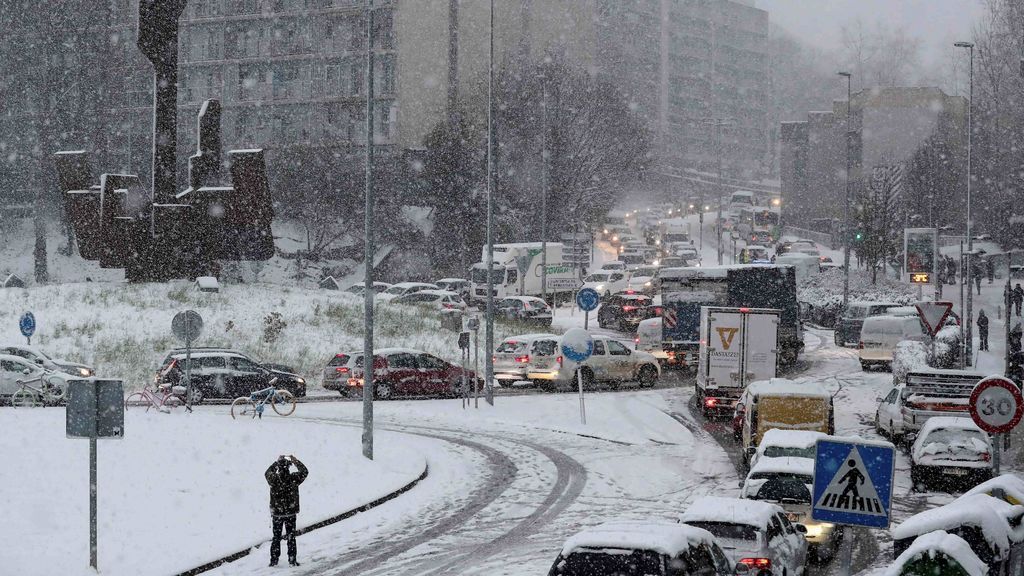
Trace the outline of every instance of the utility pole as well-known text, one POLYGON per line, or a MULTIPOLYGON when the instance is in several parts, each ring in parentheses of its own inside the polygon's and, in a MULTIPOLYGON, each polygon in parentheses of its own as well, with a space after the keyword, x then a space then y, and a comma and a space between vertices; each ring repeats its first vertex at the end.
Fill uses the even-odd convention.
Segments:
POLYGON ((542 181, 541 216, 542 270, 541 276, 542 282, 542 300, 547 301, 547 222, 547 204, 549 181, 548 164, 549 160, 548 139, 548 113, 547 106, 548 102, 547 79, 546 68, 542 68, 542 72, 540 76, 542 87, 541 109, 542 113, 542 181))
POLYGON ((969 79, 969 92, 967 138, 967 194, 966 219, 967 251, 964 265, 965 269, 964 275, 967 279, 967 288, 966 309, 961 325, 964 332, 964 361, 967 366, 972 366, 973 342, 973 329, 972 325, 973 317, 973 261, 973 246, 971 205, 972 155, 972 121, 973 99, 973 54, 974 44, 970 42, 955 42, 954 47, 969 49, 970 66, 969 79))
POLYGON ((844 265, 843 302, 842 309, 847 310, 849 294, 850 257, 851 223, 850 219, 851 185, 851 146, 853 135, 851 128, 852 73, 841 71, 837 75, 846 78, 848 91, 846 118, 846 161, 845 184, 844 215, 843 247, 844 253, 844 265))
POLYGON ((487 163, 487 209, 486 226, 487 256, 486 261, 487 275, 485 350, 485 401, 493 406, 493 384, 494 368, 493 363, 494 337, 494 302, 493 231, 494 193, 496 188, 494 119, 494 0, 489 1, 489 53, 487 163))
MULTIPOLYGON (((722 172, 722 131, 723 127, 733 125, 734 120, 725 118, 709 118, 704 120, 705 123, 715 127, 716 155, 718 182, 718 197, 717 220, 715 227, 717 238, 717 259, 718 265, 723 265, 723 253, 724 249, 722 237, 723 227, 722 229, 723 219, 723 200, 725 188, 722 172)), ((701 213, 700 222, 702 231, 704 204, 701 197, 701 213)))
POLYGON ((374 87, 373 28, 373 0, 367 0, 366 35, 366 122, 364 236, 364 336, 363 359, 363 419, 362 452, 365 458, 373 460, 373 424, 374 372, 373 320, 375 292, 373 285, 374 258, 373 225, 374 192, 373 187, 374 110, 373 105, 374 87))

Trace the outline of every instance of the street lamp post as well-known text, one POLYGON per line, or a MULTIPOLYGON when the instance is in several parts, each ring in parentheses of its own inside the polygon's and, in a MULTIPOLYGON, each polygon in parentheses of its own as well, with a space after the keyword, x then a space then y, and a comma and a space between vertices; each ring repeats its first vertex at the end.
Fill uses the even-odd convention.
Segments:
MULTIPOLYGON (((726 118, 711 118, 705 120, 705 123, 715 127, 716 155, 718 186, 718 196, 717 219, 715 226, 715 230, 717 238, 717 260, 719 265, 723 265, 723 259, 722 222, 723 224, 722 215, 723 199, 725 186, 722 174, 722 127, 733 125, 733 120, 726 118)), ((700 217, 701 233, 703 222, 703 210, 700 217)), ((700 201, 703 208, 703 196, 700 201)), ((702 237, 701 239, 701 250, 702 248, 702 237)))
POLYGON ((363 356, 364 360, 363 377, 363 418, 362 449, 363 457, 373 460, 373 400, 374 394, 373 363, 373 319, 375 291, 373 287, 373 270, 374 254, 373 231, 373 159, 374 131, 373 120, 374 116, 373 99, 374 86, 373 61, 373 0, 367 0, 366 39, 366 121, 364 239, 364 339, 363 356))
POLYGON ((495 176, 494 105, 494 0, 489 1, 489 58, 488 91, 487 178, 487 205, 486 228, 487 256, 486 260, 487 276, 485 348, 485 399, 489 405, 493 405, 493 379, 494 371, 492 350, 494 350, 494 294, 493 261, 494 257, 493 226, 495 176))
POLYGON ((967 280, 967 289, 966 308, 961 327, 964 332, 962 362, 968 366, 972 365, 971 357, 973 353, 972 337, 973 333, 972 322, 973 294, 972 290, 973 274, 973 248, 971 202, 972 134, 973 84, 973 55, 974 43, 968 42, 955 42, 954 47, 969 49, 970 62, 967 143, 967 160, 966 223, 967 251, 963 274, 967 280))
POLYGON ((547 204, 549 180, 548 167, 549 158, 548 141, 548 94, 546 70, 542 69, 540 76, 542 87, 542 97, 541 101, 542 119, 542 187, 541 210, 541 240, 542 246, 541 261, 542 269, 541 273, 542 287, 542 299, 547 301, 547 288, 546 284, 547 274, 547 204))
POLYGON ((852 73, 841 71, 837 75, 846 78, 848 91, 846 118, 846 161, 845 184, 844 217, 843 243, 844 249, 844 273, 843 296, 843 309, 847 309, 849 298, 850 255, 851 221, 850 223, 851 146, 852 135, 851 126, 852 73))

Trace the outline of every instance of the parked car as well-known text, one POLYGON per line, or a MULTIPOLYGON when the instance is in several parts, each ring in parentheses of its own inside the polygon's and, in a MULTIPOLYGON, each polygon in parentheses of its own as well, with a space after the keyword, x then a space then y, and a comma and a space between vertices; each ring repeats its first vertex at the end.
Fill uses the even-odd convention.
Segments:
POLYGON ((700 266, 701 260, 700 255, 696 247, 691 244, 674 243, 666 250, 667 254, 678 257, 683 259, 685 263, 683 267, 689 267, 700 266))
POLYGON ((0 347, 0 354, 18 356, 51 371, 63 373, 77 377, 90 377, 95 375, 95 370, 92 366, 63 359, 54 359, 38 348, 33 346, 21 345, 6 345, 0 347))
POLYGON ((875 428, 876 432, 891 439, 896 444, 904 434, 903 415, 902 411, 905 400, 910 396, 910 391, 902 384, 898 384, 883 397, 875 399, 879 402, 875 417, 875 428))
POLYGON ((844 346, 849 343, 860 341, 860 330, 864 323, 864 319, 873 316, 885 315, 890 309, 901 305, 895 302, 881 302, 853 301, 848 304, 836 326, 836 331, 834 338, 837 346, 844 346))
POLYGON ((708 531, 713 535, 732 565, 741 564, 763 573, 795 575, 803 574, 807 558, 808 546, 805 536, 806 529, 803 525, 791 523, 782 507, 771 503, 732 498, 706 496, 695 501, 682 516, 681 522, 708 531))
MULTIPOLYGON (((238 351, 219 348, 193 348, 191 354, 192 403, 197 404, 208 398, 236 398, 271 386, 289 391, 296 397, 304 397, 306 393, 306 381, 300 376, 267 368, 238 351)), ((186 384, 186 350, 176 348, 166 356, 156 375, 155 384, 173 386, 186 384)))
POLYGON ((827 436, 819 431, 797 430, 771 429, 764 433, 755 453, 751 458, 751 466, 756 465, 759 459, 764 458, 799 457, 813 461, 815 459, 816 445, 817 440, 827 436))
POLYGON ((506 297, 495 304, 496 314, 501 315, 510 320, 515 320, 525 323, 551 327, 553 316, 551 307, 541 298, 528 296, 506 297))
POLYGON ((740 572, 731 564, 711 533, 688 525, 652 522, 615 522, 587 528, 566 540, 547 576, 725 576, 740 572))
POLYGON ((748 245, 740 250, 736 257, 736 262, 743 264, 764 264, 772 262, 767 247, 757 245, 748 245))
POLYGON ((689 264, 687 260, 680 256, 664 256, 655 263, 662 268, 668 268, 685 267, 689 264))
POLYGON ((539 339, 545 338, 549 339, 558 338, 554 334, 528 334, 505 338, 497 347, 492 359, 495 378, 503 387, 510 387, 514 382, 527 380, 527 376, 530 359, 530 352, 534 342, 539 339))
MULTIPOLYGON (((352 294, 361 295, 364 293, 365 285, 362 283, 357 283, 347 288, 345 291, 352 294)), ((379 294, 390 288, 392 284, 384 282, 379 282, 375 281, 373 283, 374 293, 379 294)))
POLYGON ((811 518, 811 506, 814 478, 814 460, 798 457, 783 457, 781 458, 761 458, 742 481, 740 496, 744 498, 777 504, 785 510, 790 521, 802 524, 806 527, 805 537, 808 543, 811 556, 820 561, 831 559, 836 555, 842 530, 830 523, 816 521, 811 518))
MULTIPOLYGON (((656 358, 648 353, 632 350, 613 338, 595 335, 593 352, 590 358, 582 363, 581 370, 584 389, 591 387, 598 382, 607 383, 614 388, 625 382, 638 382, 641 387, 653 387, 660 376, 660 369, 656 358)), ((577 386, 576 379, 577 365, 571 361, 566 362, 561 354, 560 337, 538 339, 532 344, 528 370, 528 378, 541 388, 549 390, 574 390, 577 386)))
POLYGON ((338 353, 329 360, 327 366, 323 369, 322 385, 325 389, 339 392, 343 395, 346 395, 352 373, 355 366, 355 360, 361 357, 361 352, 355 351, 347 352, 338 353))
POLYGON ((426 290, 439 290, 438 286, 429 283, 409 282, 401 282, 393 285, 383 292, 378 295, 381 300, 388 301, 403 295, 426 290))
POLYGON ((932 417, 923 425, 911 450, 911 478, 914 488, 935 485, 942 485, 969 488, 992 478, 991 454, 993 449, 989 436, 976 425, 972 419, 959 417, 932 417))
POLYGON ((434 282, 434 284, 441 290, 454 292, 460 295, 463 300, 468 300, 471 293, 472 284, 469 280, 460 278, 443 278, 434 282))
POLYGON ((660 266, 642 266, 636 268, 633 272, 628 281, 626 289, 652 295, 658 292, 658 278, 660 266))
MULTIPOLYGON (((462 379, 464 373, 470 386, 476 385, 479 390, 484 385, 472 370, 466 370, 420 350, 399 348, 388 348, 375 351, 373 364, 374 376, 374 397, 379 400, 388 400, 400 396, 457 396, 462 389, 462 379)), ((356 358, 348 388, 348 394, 362 397, 364 363, 361 355, 356 358)))
POLYGON ((19 381, 23 381, 33 386, 38 387, 48 385, 56 397, 63 398, 66 393, 69 381, 74 380, 75 376, 61 372, 50 370, 23 357, 9 354, 0 354, 0 397, 8 398, 20 389, 19 381))
POLYGON ((624 272, 626 269, 626 263, 621 261, 614 261, 604 262, 601 266, 600 271, 615 271, 624 272))
POLYGON ((583 288, 593 289, 603 298, 626 289, 628 285, 628 281, 626 273, 622 271, 599 271, 591 274, 583 278, 583 288))
POLYGON ((390 300, 389 303, 395 305, 407 305, 422 306, 440 311, 447 311, 451 310, 462 311, 467 310, 467 305, 458 293, 444 290, 425 289, 398 296, 390 300))
POLYGON ((607 298, 598 310, 597 317, 599 327, 616 329, 622 332, 634 332, 641 321, 651 317, 648 308, 653 302, 651 297, 645 294, 621 292, 607 298))
POLYGON ((894 351, 898 343, 905 340, 923 341, 926 337, 919 318, 911 316, 882 315, 869 317, 864 320, 858 345, 859 358, 863 371, 875 366, 891 369, 894 351))

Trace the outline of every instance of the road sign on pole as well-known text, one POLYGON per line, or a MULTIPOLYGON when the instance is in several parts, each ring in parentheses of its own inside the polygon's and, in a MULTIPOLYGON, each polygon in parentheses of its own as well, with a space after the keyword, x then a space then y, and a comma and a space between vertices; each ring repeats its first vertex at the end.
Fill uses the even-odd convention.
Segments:
POLYGON ((819 439, 816 444, 814 487, 812 498, 812 519, 837 524, 880 528, 887 528, 890 522, 895 456, 895 447, 889 442, 872 442, 857 438, 828 437, 819 439))
POLYGON ((185 367, 186 381, 186 408, 190 413, 192 410, 191 353, 191 346, 193 341, 197 339, 201 334, 203 326, 203 322, 201 317, 197 312, 190 310, 176 314, 172 320, 172 333, 186 344, 186 363, 185 367))
POLYGON ((576 290, 582 287, 584 283, 576 277, 563 278, 547 276, 547 288, 552 290, 561 291, 569 291, 576 290))
POLYGON ((96 570, 98 553, 97 514, 98 475, 97 470, 97 438, 124 438, 124 404, 123 383, 119 380, 104 380, 92 378, 85 380, 74 380, 69 382, 67 393, 66 422, 66 437, 71 438, 89 438, 90 454, 90 566, 96 570))
POLYGON ((588 288, 583 288, 577 293, 576 302, 578 306, 585 314, 584 329, 588 329, 589 317, 589 312, 595 310, 598 306, 600 302, 600 296, 594 289, 588 288))
POLYGON ((580 416, 582 425, 586 423, 584 393, 583 388, 582 363, 588 359, 593 352, 594 344, 592 337, 585 329, 573 328, 563 333, 561 347, 562 355, 570 361, 577 363, 576 374, 580 404, 580 416))
POLYGON ((915 304, 919 315, 930 335, 934 337, 943 326, 953 306, 953 302, 935 301, 928 301, 924 302, 919 302, 915 304))
POLYGON ((28 345, 31 345, 31 337, 34 333, 36 329, 36 321, 33 312, 26 312, 21 317, 19 321, 19 327, 22 335, 26 337, 28 345))
POLYGON ((1024 410, 1024 396, 1013 381, 1001 376, 991 376, 981 380, 975 387, 969 400, 969 410, 973 420, 979 427, 993 435, 993 475, 1000 475, 1002 435, 1009 432, 1020 423, 1024 410))

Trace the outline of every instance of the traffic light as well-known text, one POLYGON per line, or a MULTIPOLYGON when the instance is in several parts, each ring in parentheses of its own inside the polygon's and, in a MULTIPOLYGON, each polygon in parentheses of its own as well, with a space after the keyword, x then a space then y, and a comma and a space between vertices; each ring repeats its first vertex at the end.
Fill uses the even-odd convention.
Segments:
POLYGON ((856 230, 854 238, 855 242, 860 242, 864 239, 864 235, 863 231, 859 230, 856 230))

